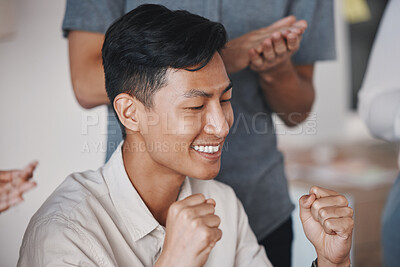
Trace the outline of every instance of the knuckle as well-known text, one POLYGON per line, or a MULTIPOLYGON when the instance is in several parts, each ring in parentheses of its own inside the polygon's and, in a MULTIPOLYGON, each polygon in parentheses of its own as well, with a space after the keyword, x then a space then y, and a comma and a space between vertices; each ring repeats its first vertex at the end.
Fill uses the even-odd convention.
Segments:
POLYGON ((321 204, 319 199, 318 199, 314 201, 311 207, 311 209, 315 209, 313 210, 317 211, 321 209, 321 204))
POLYGON ((173 216, 174 218, 179 212, 179 204, 175 202, 176 203, 173 203, 170 207, 168 211, 169 215, 173 216))
POLYGON ((320 210, 319 208, 318 214, 321 219, 326 218, 328 214, 327 210, 325 208, 321 208, 320 210))
POLYGON ((330 229, 332 228, 332 224, 331 220, 325 220, 323 224, 325 228, 330 229))
POLYGON ((197 200, 195 201, 204 202, 205 200, 205 196, 202 194, 200 193, 192 196, 197 200))
POLYGON ((198 218, 191 220, 191 223, 190 223, 193 229, 195 229, 199 228, 202 224, 202 222, 200 218, 198 218))
POLYGON ((310 189, 310 193, 314 193, 315 194, 319 191, 319 187, 314 185, 314 187, 313 185, 310 189))
POLYGON ((193 210, 187 208, 183 210, 182 211, 182 218, 187 221, 187 220, 191 220, 189 219, 193 218, 193 214, 194 214, 193 210))
POLYGON ((211 236, 212 236, 209 229, 205 227, 202 227, 201 230, 201 238, 204 242, 209 243, 211 240, 211 236))

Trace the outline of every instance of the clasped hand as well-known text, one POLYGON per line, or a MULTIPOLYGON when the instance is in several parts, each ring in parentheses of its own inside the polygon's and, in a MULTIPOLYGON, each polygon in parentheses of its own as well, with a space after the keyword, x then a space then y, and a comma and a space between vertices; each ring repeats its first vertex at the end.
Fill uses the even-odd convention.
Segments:
POLYGON ((228 73, 234 73, 248 67, 259 73, 267 72, 272 70, 289 59, 299 48, 302 36, 307 26, 306 20, 298 20, 293 16, 289 16, 275 22, 271 25, 248 33, 230 41, 226 44, 226 48, 222 51, 221 55, 224 61, 226 69, 228 73))

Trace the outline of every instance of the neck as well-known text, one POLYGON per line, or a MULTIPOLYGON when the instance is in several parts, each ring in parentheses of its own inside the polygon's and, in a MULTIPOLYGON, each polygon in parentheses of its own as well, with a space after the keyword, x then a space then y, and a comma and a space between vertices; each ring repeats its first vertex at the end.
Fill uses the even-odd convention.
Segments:
POLYGON ((132 184, 154 217, 161 225, 165 226, 168 210, 171 204, 177 200, 181 186, 185 178, 185 176, 172 171, 172 170, 160 165, 152 159, 147 150, 143 151, 133 148, 146 146, 143 142, 142 146, 137 146, 141 140, 129 141, 127 136, 122 148, 122 152, 124 165, 129 178, 132 184))

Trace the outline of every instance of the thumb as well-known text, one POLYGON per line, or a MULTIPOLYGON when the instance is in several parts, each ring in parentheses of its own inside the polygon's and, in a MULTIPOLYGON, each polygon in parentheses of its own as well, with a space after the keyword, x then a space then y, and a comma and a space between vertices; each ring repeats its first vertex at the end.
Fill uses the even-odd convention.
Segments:
POLYGON ((311 217, 312 217, 311 211, 311 207, 316 198, 317 197, 313 194, 309 194, 311 195, 303 195, 299 200, 300 220, 301 218, 302 223, 304 223, 311 217))
POLYGON ((296 21, 296 17, 292 15, 283 18, 277 21, 270 25, 271 28, 276 29, 286 27, 290 27, 296 21))

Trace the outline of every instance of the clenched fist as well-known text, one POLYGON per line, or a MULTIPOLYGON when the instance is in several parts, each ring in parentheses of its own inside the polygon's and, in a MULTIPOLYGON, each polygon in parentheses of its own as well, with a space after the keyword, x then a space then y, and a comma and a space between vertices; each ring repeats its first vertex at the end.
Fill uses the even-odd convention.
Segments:
POLYGON ((166 225, 166 235, 162 253, 155 266, 188 266, 188 262, 192 266, 203 266, 207 260, 210 253, 215 245, 222 237, 222 231, 218 228, 220 224, 220 218, 214 214, 216 202, 212 199, 205 199, 204 195, 200 194, 196 194, 190 196, 183 200, 173 203, 168 210, 166 225))
POLYGON ((350 263, 349 255, 351 246, 354 222, 352 218, 353 214, 353 210, 348 205, 347 199, 343 196, 334 191, 315 186, 310 189, 309 195, 302 196, 299 201, 300 211, 300 216, 303 226, 304 231, 307 237, 314 246, 317 253, 319 266, 344 266, 348 267, 350 263))

